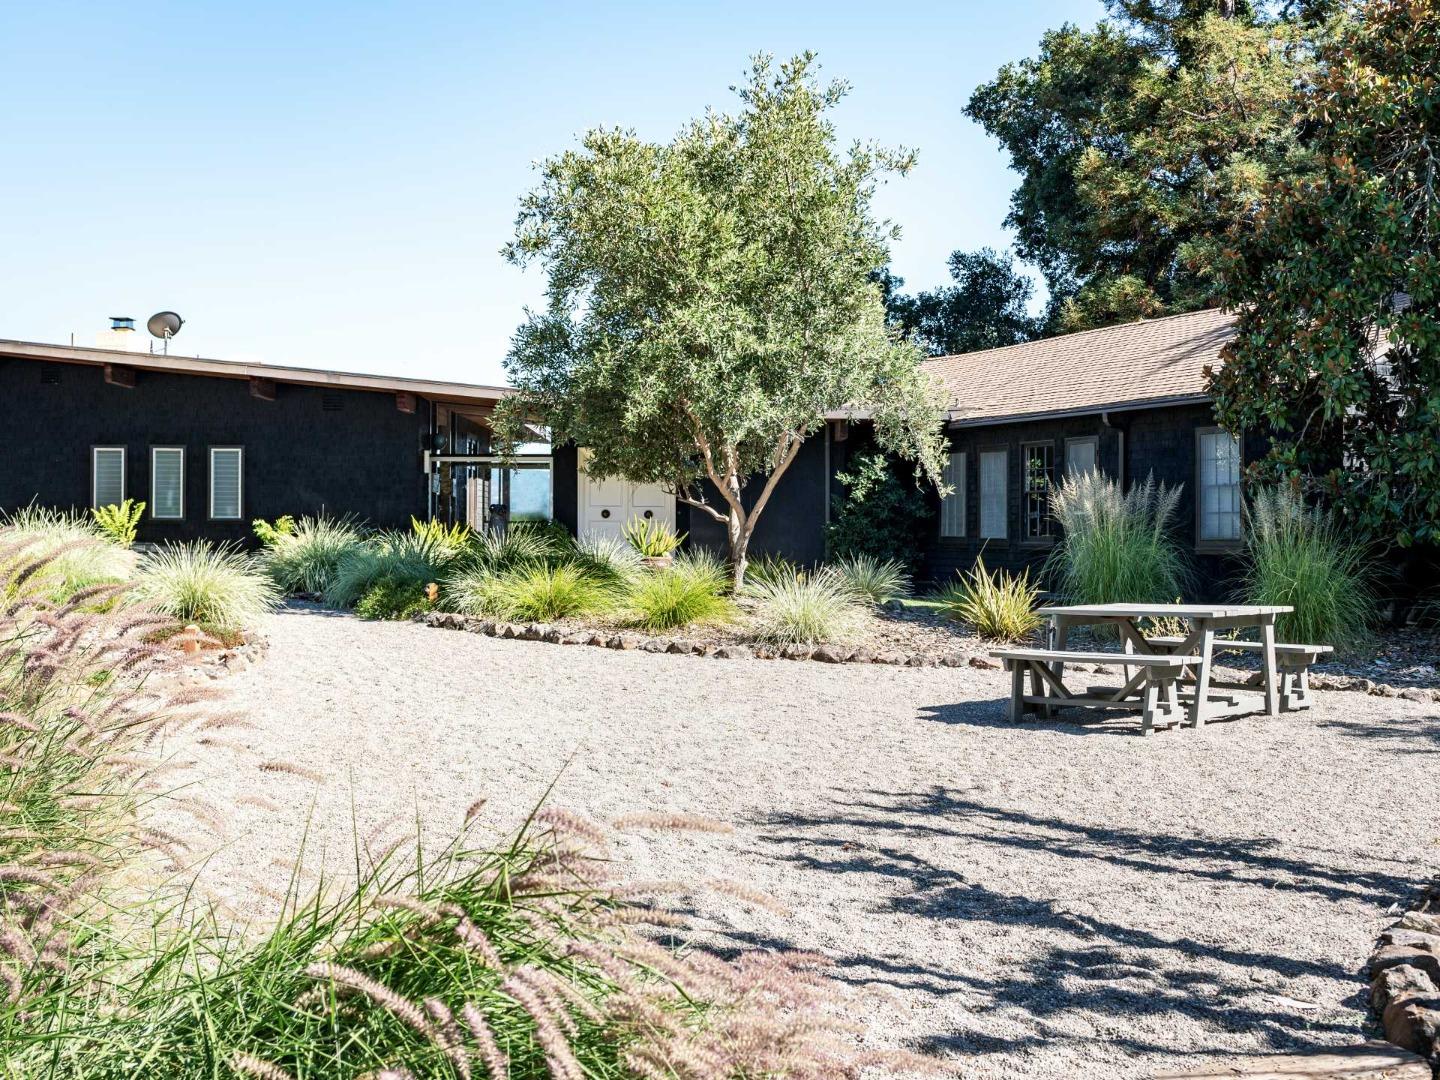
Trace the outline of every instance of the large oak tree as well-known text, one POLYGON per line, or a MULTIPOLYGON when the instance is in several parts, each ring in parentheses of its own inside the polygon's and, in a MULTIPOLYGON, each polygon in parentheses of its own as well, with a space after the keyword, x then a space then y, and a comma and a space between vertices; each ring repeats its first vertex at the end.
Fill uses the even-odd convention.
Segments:
POLYGON ((541 163, 539 184, 523 200, 514 239, 503 252, 515 264, 539 263, 548 275, 547 306, 529 313, 517 332, 505 366, 518 391, 508 414, 537 413, 551 425, 555 439, 570 439, 590 450, 589 473, 665 485, 679 500, 725 525, 737 585, 742 583, 751 536, 778 483, 828 411, 851 409, 873 418, 879 444, 915 462, 919 472, 938 484, 941 400, 920 366, 922 352, 888 327, 875 273, 886 265, 894 228, 871 215, 872 195, 883 176, 909 170, 912 154, 859 143, 840 151, 828 114, 848 89, 842 82, 820 83, 808 53, 775 67, 758 57, 734 113, 708 111, 667 143, 647 142, 628 130, 598 129, 585 134, 580 146, 541 163))

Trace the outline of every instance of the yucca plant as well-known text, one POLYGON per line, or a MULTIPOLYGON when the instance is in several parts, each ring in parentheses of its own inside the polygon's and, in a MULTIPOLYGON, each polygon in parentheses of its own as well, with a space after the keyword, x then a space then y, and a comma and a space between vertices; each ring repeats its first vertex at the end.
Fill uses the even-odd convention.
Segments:
POLYGON ((182 544, 167 544, 146 556, 139 565, 134 581, 134 594, 156 610, 182 623, 194 623, 223 630, 246 630, 278 605, 281 595, 262 565, 240 549, 227 545, 214 545, 205 540, 182 544))
POLYGON ((841 576, 850 588, 857 596, 874 604, 883 604, 890 600, 910 595, 911 589, 910 577, 904 564, 895 559, 881 560, 864 554, 837 558, 828 565, 841 576))
POLYGON ((1300 496, 1286 487, 1257 490, 1249 500, 1241 597, 1249 604, 1293 606, 1294 611, 1277 617, 1277 633, 1282 641, 1333 645, 1346 650, 1364 643, 1377 619, 1373 546, 1349 532, 1324 510, 1307 506, 1300 496))
POLYGON ((279 588, 286 593, 323 593, 328 590, 342 561, 363 546, 363 536, 359 526, 349 519, 338 519, 321 516, 304 516, 287 533, 280 518, 269 534, 261 535, 258 521, 253 525, 267 547, 263 557, 264 565, 279 588))
POLYGON ((796 574, 778 576, 773 580, 754 582, 747 587, 747 593, 759 602, 753 618, 754 631, 760 640, 782 643, 808 644, 839 643, 851 640, 859 629, 860 609, 856 595, 844 578, 833 572, 822 571, 811 575, 796 574))
POLYGON ((624 525, 622 531, 625 538, 643 558, 663 558, 672 554, 678 549, 685 539, 685 534, 678 534, 666 524, 656 519, 648 519, 636 516, 624 525))
POLYGON ((644 629, 656 632, 693 624, 723 622, 733 617, 733 604, 723 596, 729 580, 724 565, 712 557, 708 561, 703 558, 677 560, 672 567, 636 578, 626 598, 627 605, 634 610, 633 622, 644 629))
POLYGON ((146 507, 146 503, 127 498, 117 505, 92 508, 92 515, 101 532, 112 542, 125 547, 133 545, 137 535, 139 523, 146 507))
POLYGON ((1067 602, 1079 604, 1126 603, 1165 603, 1184 593, 1190 575, 1182 552, 1170 530, 1182 488, 1169 488, 1150 477, 1124 494, 1115 481, 1095 471, 1085 471, 1063 479, 1052 494, 1051 507, 1064 533, 1046 561, 1044 571, 1067 602))
POLYGON ((1036 610, 1040 592, 1039 586, 1031 581, 1027 570, 1018 576, 1002 569, 992 574, 986 569, 983 559, 978 557, 974 566, 938 595, 941 610, 954 619, 969 624, 980 638, 1002 642, 1013 642, 1028 639, 1044 622, 1036 610))

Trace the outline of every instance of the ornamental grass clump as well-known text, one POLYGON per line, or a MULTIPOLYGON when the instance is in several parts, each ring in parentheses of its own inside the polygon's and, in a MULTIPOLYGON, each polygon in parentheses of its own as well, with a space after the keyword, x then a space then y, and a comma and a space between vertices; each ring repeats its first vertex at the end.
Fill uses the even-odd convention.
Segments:
POLYGON ((834 571, 823 570, 814 574, 796 573, 778 576, 772 580, 751 583, 745 592, 758 602, 753 618, 755 636, 760 640, 790 644, 843 643, 854 638, 859 630, 861 611, 859 599, 846 580, 834 571))
POLYGON ((627 582, 638 576, 642 568, 641 556, 629 542, 620 538, 592 532, 576 540, 574 561, 595 577, 619 584, 627 582))
POLYGON ((1249 501, 1241 598, 1249 604, 1293 606, 1294 611, 1277 617, 1277 634, 1282 641, 1331 645, 1350 650, 1364 644, 1375 624, 1378 615, 1371 545, 1348 532, 1333 516, 1318 508, 1308 507, 1300 496, 1286 487, 1258 490, 1249 501))
POLYGON ((0 513, 0 547, 22 546, 32 556, 45 558, 44 564, 33 571, 46 582, 51 599, 62 599, 88 586, 120 583, 128 579, 136 566, 136 556, 125 546, 111 540, 94 519, 78 514, 32 506, 8 514, 0 513))
POLYGON ((882 560, 870 555, 859 554, 837 558, 828 565, 841 576, 856 595, 873 604, 879 605, 911 594, 911 580, 904 564, 895 559, 882 560))
POLYGON ((371 590, 381 590, 393 597, 408 594, 417 599, 424 596, 427 584, 441 581, 452 566, 460 561, 463 554, 443 537, 412 531, 376 533, 344 554, 338 563, 323 595, 326 602, 338 607, 355 607, 371 590))
POLYGON ((222 630, 241 630, 250 628, 279 604, 280 592, 262 565, 240 549, 226 545, 214 545, 205 540, 188 543, 164 545, 143 559, 133 580, 134 595, 155 610, 182 623, 193 623, 222 630))
POLYGON ((485 567, 470 567, 450 577, 445 584, 446 604, 458 613, 479 616, 485 615, 519 621, 546 621, 597 614, 609 608, 614 600, 614 591, 608 584, 589 575, 579 566, 568 564, 553 566, 539 563, 517 566, 497 572, 485 567))
POLYGON ((672 567, 636 577, 625 600, 633 611, 632 624, 655 633, 683 626, 729 621, 734 615, 733 604, 723 595, 729 583, 725 567, 712 556, 708 558, 677 558, 672 567))
POLYGON ((1064 533, 1045 563, 1045 572, 1066 601, 1075 604, 1124 603, 1165 603, 1184 593, 1190 575, 1181 550, 1170 530, 1183 487, 1169 488, 1150 477, 1124 494, 1116 482, 1096 471, 1085 471, 1063 479, 1052 494, 1051 508, 1064 533))
POLYGON ((323 516, 305 516, 285 527, 283 517, 273 527, 263 522, 255 522, 255 531, 265 545, 264 564, 278 587, 286 594, 300 593, 321 594, 330 588, 340 565, 346 558, 362 546, 363 540, 359 527, 350 519, 336 519, 323 516))
POLYGON ((1027 571, 1017 576, 1002 569, 992 574, 986 570, 983 558, 978 558, 973 568, 947 587, 938 597, 941 610, 952 618, 970 625, 981 638, 1001 642, 1014 642, 1026 640, 1040 627, 1043 618, 1036 612, 1040 591, 1039 586, 1031 581, 1027 571))

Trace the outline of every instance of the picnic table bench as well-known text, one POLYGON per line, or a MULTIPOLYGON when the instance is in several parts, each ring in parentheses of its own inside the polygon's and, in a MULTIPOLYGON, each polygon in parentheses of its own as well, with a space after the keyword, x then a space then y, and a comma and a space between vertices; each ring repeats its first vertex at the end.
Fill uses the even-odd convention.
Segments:
MULTIPOLYGON (((1274 647, 1279 683, 1279 705, 1281 712, 1309 708, 1312 704, 1309 682, 1309 668, 1323 656, 1333 652, 1333 646, 1296 643, 1276 643, 1274 647)), ((1263 642, 1227 639, 1215 639, 1214 651, 1259 652, 1263 650, 1263 642)), ((1263 684, 1264 672, 1258 670, 1240 683, 1212 680, 1212 686, 1220 688, 1253 689, 1263 684)), ((1186 644, 1186 638, 1171 636, 1146 638, 1151 646, 1162 649, 1178 649, 1186 644)))
POLYGON ((1026 712, 1025 705, 1038 705, 1048 714, 1051 709, 1063 706, 1102 708, 1131 708, 1134 693, 1139 690, 1142 712, 1142 734, 1150 734, 1159 719, 1165 727, 1180 723, 1181 708, 1176 685, 1186 668, 1199 663, 1199 657, 1169 654, 1110 653, 1018 648, 994 650, 989 655, 1002 661, 1012 676, 1011 719, 1019 720, 1026 712), (1064 663, 1116 664, 1137 670, 1122 687, 1091 687, 1082 692, 1073 691, 1064 684, 1055 669, 1064 663), (1028 674, 1030 693, 1024 687, 1028 674))

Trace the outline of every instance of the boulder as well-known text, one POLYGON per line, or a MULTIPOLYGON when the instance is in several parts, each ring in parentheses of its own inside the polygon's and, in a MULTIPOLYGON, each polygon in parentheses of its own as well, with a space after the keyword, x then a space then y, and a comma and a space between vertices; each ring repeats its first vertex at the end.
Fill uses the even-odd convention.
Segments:
POLYGON ((676 639, 669 642, 667 652, 674 654, 688 654, 693 652, 695 643, 691 641, 682 639, 676 639))
POLYGON ((878 654, 874 662, 878 663, 898 666, 902 666, 906 664, 908 660, 908 656, 904 653, 891 651, 878 654))
POLYGON ((1412 967, 1422 972, 1436 985, 1440 987, 1440 956, 1425 951, 1403 946, 1386 945, 1380 948, 1369 959, 1369 970, 1372 981, 1378 977, 1381 972, 1397 967, 1404 966, 1412 967))
POLYGON ((853 651, 848 658, 848 662, 855 663, 872 663, 875 655, 873 651, 862 647, 853 651))
POLYGON ((1407 947, 1440 955, 1440 934, 1433 933, 1405 928, 1398 924, 1380 934, 1379 944, 1383 946, 1396 946, 1407 947))
POLYGON ((734 659, 753 658, 753 652, 748 648, 738 645, 725 645, 716 648, 713 654, 716 657, 724 659, 734 659))
POLYGON ((786 644, 780 650, 780 655, 787 659, 796 660, 806 660, 810 659, 814 651, 811 646, 796 644, 786 644))
POLYGON ((645 639, 639 647, 641 650, 650 653, 663 653, 668 652, 672 643, 667 639, 653 639, 645 639))
POLYGON ((844 663, 851 655, 850 651, 841 646, 833 645, 821 645, 812 652, 810 659, 825 663, 844 663))
POLYGON ((968 663, 971 667, 984 670, 998 670, 1001 666, 999 662, 990 658, 979 655, 974 655, 969 658, 968 663))

